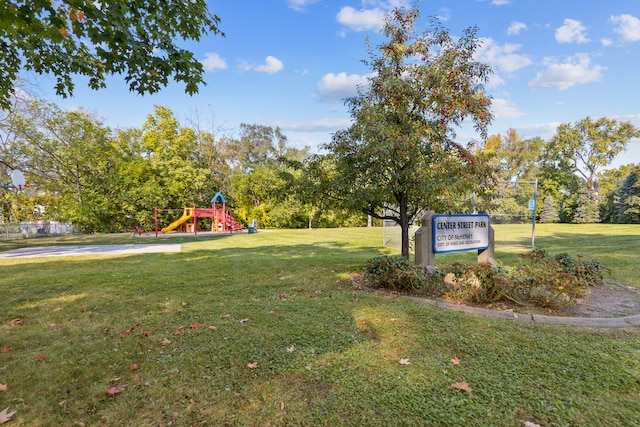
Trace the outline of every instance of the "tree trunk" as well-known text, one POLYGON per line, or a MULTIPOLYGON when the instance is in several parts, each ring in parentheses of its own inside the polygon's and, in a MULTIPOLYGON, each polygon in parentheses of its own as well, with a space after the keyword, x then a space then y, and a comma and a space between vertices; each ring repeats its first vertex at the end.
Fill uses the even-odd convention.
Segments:
POLYGON ((410 255, 409 246, 409 222, 407 216, 407 200, 405 194, 399 194, 397 199, 399 206, 400 215, 401 237, 401 252, 402 256, 408 259, 410 255))

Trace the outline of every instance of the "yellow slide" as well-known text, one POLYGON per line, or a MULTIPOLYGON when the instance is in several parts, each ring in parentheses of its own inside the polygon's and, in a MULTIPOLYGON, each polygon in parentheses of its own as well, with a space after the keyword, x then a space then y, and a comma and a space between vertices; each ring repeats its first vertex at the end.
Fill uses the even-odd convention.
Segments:
POLYGON ((187 209, 181 217, 166 227, 162 228, 161 231, 163 233, 169 232, 169 231, 173 230, 193 217, 193 210, 191 209, 187 209))

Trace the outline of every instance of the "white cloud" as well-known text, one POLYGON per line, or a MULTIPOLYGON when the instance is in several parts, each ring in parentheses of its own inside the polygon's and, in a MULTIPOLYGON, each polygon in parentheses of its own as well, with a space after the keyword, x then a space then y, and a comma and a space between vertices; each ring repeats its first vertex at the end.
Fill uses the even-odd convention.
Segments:
POLYGON ((613 41, 610 39, 606 38, 602 38, 601 40, 601 44, 606 47, 608 47, 613 45, 613 41))
POLYGON ((506 5, 510 3, 510 0, 492 0, 492 4, 498 6, 506 5))
POLYGON ((526 30, 528 29, 527 25, 521 22, 513 21, 510 25, 507 30, 507 34, 510 36, 514 35, 518 35, 521 31, 526 30))
POLYGON ((282 61, 272 56, 266 56, 264 65, 257 65, 259 66, 252 65, 245 61, 243 61, 239 64, 239 68, 243 71, 252 71, 264 72, 268 74, 274 74, 280 71, 284 68, 282 61))
POLYGON ((491 109, 493 114, 496 120, 503 119, 509 119, 521 117, 525 115, 525 113, 519 110, 510 100, 502 98, 492 98, 491 109))
POLYGON ((602 72, 605 68, 598 65, 592 65, 589 55, 580 53, 566 59, 563 63, 559 63, 549 57, 545 59, 546 70, 537 74, 536 78, 529 83, 529 88, 536 89, 555 88, 559 90, 565 90, 576 85, 599 81, 602 76, 602 72))
POLYGON ((504 79, 503 79, 499 76, 495 74, 493 74, 489 77, 488 81, 485 86, 488 89, 494 89, 505 85, 506 83, 504 79))
POLYGON ((348 97, 356 95, 358 86, 368 86, 368 79, 371 75, 362 75, 354 74, 348 75, 343 72, 338 74, 330 73, 325 75, 317 85, 317 91, 322 100, 330 101, 341 100, 348 97))
POLYGON ((345 6, 338 12, 337 17, 338 22, 356 31, 379 30, 383 25, 385 17, 385 12, 378 8, 372 9, 365 9, 357 10, 350 6, 345 6))
POLYGON ((331 132, 347 128, 351 125, 351 119, 333 118, 325 118, 323 119, 294 122, 277 122, 274 124, 283 129, 298 132, 331 132))
POLYGON ((265 64, 255 67, 256 71, 264 72, 268 74, 274 74, 280 71, 284 68, 284 64, 278 59, 272 56, 267 56, 265 60, 265 64))
POLYGON ((307 10, 307 6, 308 6, 315 3, 319 1, 320 0, 288 0, 289 6, 292 9, 298 12, 303 12, 307 10))
POLYGON ((480 46, 476 53, 476 57, 479 61, 487 63, 497 68, 497 71, 501 71, 509 73, 516 71, 527 66, 531 65, 532 61, 528 56, 516 53, 522 48, 520 44, 507 43, 501 46, 491 38, 482 38, 480 46))
POLYGON ((443 7, 441 7, 439 13, 435 14, 439 20, 443 22, 449 21, 451 18, 451 10, 447 8, 443 7))
POLYGON ((228 68, 227 62, 216 53, 206 53, 205 58, 202 62, 204 70, 208 72, 220 69, 224 69, 228 68))
POLYGON ((556 40, 560 43, 585 43, 589 41, 586 35, 586 27, 584 27, 580 21, 575 20, 566 18, 564 21, 564 24, 556 30, 555 35, 556 40))
POLYGON ((640 41, 640 19, 631 15, 625 14, 621 14, 623 15, 611 16, 610 21, 617 27, 613 30, 622 36, 624 40, 633 42, 640 41))

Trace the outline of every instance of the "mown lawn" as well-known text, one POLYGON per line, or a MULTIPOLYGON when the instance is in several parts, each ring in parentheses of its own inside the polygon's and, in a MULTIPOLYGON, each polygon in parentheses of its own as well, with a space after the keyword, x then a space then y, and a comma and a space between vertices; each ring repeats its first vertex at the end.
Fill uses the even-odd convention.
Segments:
MULTIPOLYGON (((381 247, 380 229, 334 229, 330 230, 267 231, 251 235, 181 238, 182 252, 176 254, 0 260, 0 385, 0 408, 17 412, 6 425, 265 426, 462 426, 518 426, 527 421, 545 426, 634 426, 640 424, 640 329, 585 329, 504 321, 442 310, 416 302, 354 290, 349 279, 369 258, 391 251, 381 247), (456 383, 466 383, 472 392, 451 387, 456 383)), ((596 226, 539 225, 536 230, 536 246, 557 252, 586 255, 614 268, 614 277, 640 288, 637 270, 640 230, 638 226, 596 226)), ((530 243, 530 227, 496 226, 499 259, 510 261, 530 243)), ((31 244, 178 242, 174 239, 133 239, 123 236, 86 236, 0 244, 0 250, 31 244)))

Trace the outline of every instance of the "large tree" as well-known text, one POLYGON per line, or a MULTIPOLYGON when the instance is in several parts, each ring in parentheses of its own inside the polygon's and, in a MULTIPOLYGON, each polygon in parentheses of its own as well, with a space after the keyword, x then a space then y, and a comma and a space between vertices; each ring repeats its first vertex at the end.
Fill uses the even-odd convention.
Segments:
POLYGON ((104 88, 107 75, 122 74, 130 89, 141 94, 157 92, 168 83, 169 78, 184 83, 186 93, 195 94, 203 81, 203 66, 190 51, 179 47, 178 40, 199 40, 207 33, 219 34, 219 18, 209 12, 206 0, 118 0, 102 1, 70 0, 19 0, 0 2, 0 108, 10 108, 10 97, 16 80, 21 70, 29 70, 41 74, 53 74, 57 80, 55 87, 60 96, 70 96, 74 91, 73 75, 81 75, 87 77, 89 88, 104 88))
POLYGON ((489 67, 473 59, 479 43, 476 28, 469 28, 459 37, 452 37, 435 17, 426 32, 419 35, 415 28, 419 11, 396 9, 385 18, 384 33, 388 40, 379 46, 379 51, 370 50, 370 61, 365 62, 372 70, 369 87, 359 89, 359 94, 346 100, 354 124, 350 128, 337 132, 325 147, 328 154, 317 159, 312 167, 322 178, 317 181, 330 197, 339 198, 344 206, 362 211, 376 218, 393 220, 400 225, 402 232, 402 255, 409 256, 409 227, 425 209, 448 212, 458 203, 483 184, 486 176, 480 160, 472 155, 471 151, 454 141, 456 128, 469 118, 483 139, 492 117, 489 111, 490 100, 483 89, 490 72, 489 67))
POLYGON ((554 162, 567 162, 573 172, 581 176, 589 192, 595 192, 595 179, 599 170, 609 165, 616 156, 626 149, 627 142, 634 137, 640 137, 640 129, 636 128, 629 122, 622 122, 604 117, 594 121, 589 116, 573 124, 567 123, 559 125, 555 135, 548 144, 547 150, 547 158, 554 162))

